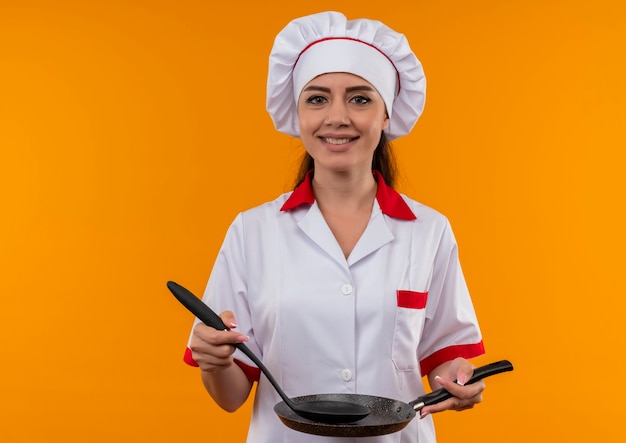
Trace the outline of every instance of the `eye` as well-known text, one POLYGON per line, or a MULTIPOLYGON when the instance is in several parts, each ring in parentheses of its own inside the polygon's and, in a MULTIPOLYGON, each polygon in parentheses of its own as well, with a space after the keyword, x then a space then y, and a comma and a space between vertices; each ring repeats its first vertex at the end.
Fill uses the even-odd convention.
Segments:
POLYGON ((367 104, 371 102, 371 99, 365 96, 361 95, 359 95, 352 97, 350 100, 350 102, 361 105, 367 104))
POLYGON ((322 96, 318 95, 314 95, 306 99, 306 103, 312 104, 314 105, 318 104, 322 104, 326 102, 326 98, 322 96))

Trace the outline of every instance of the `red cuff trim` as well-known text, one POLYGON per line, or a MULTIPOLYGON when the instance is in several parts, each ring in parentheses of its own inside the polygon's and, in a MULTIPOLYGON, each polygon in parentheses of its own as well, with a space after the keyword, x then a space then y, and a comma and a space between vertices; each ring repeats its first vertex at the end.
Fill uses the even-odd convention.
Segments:
POLYGON ((191 349, 187 348, 186 349, 183 359, 185 363, 189 365, 194 367, 198 367, 199 366, 197 362, 192 358, 192 353, 191 349))
POLYGON ((428 375, 433 369, 446 362, 454 359, 458 357, 469 359, 477 357, 485 353, 483 342, 482 341, 472 344, 450 346, 437 351, 424 359, 420 363, 422 376, 428 375))
POLYGON ((250 366, 236 359, 233 361, 241 368, 248 379, 250 381, 254 382, 258 382, 259 381, 261 372, 259 368, 250 366))
MULTIPOLYGON (((258 382, 260 378, 261 371, 257 368, 248 365, 236 359, 233 361, 242 369, 248 380, 258 382)), ((191 349, 187 348, 186 349, 183 360, 187 364, 194 367, 199 367, 198 363, 192 358, 192 353, 191 349)))

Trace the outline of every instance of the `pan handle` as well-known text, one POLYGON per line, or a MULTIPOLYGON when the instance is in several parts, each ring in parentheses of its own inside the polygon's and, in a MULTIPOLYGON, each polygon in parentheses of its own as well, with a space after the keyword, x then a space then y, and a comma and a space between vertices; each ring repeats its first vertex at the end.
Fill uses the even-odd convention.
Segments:
MULTIPOLYGON (((472 377, 467 381, 466 385, 474 383, 484 378, 504 372, 511 371, 513 370, 513 366, 509 360, 502 360, 497 362, 478 367, 475 369, 472 377)), ((441 402, 453 396, 443 388, 441 388, 430 393, 419 397, 408 404, 411 406, 417 411, 421 410, 423 407, 441 402)))

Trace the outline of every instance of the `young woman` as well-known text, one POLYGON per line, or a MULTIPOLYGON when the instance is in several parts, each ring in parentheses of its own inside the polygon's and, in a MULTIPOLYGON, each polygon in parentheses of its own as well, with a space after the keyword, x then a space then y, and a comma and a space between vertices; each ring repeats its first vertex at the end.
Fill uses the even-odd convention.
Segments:
POLYGON ((253 363, 231 345, 243 341, 261 358, 290 397, 321 393, 358 393, 411 401, 425 392, 421 377, 428 376, 431 389, 446 387, 455 397, 427 408, 400 433, 360 439, 365 442, 435 442, 431 413, 449 409, 462 410, 480 403, 484 382, 463 386, 473 373, 473 366, 467 359, 483 354, 482 338, 458 259, 456 241, 445 216, 393 190, 395 167, 388 140, 409 133, 424 108, 425 81, 421 66, 404 37, 379 22, 365 19, 348 21, 341 13, 329 12, 296 19, 278 34, 270 58, 267 105, 277 129, 300 138, 306 152, 295 190, 238 215, 230 227, 214 265, 204 297, 205 302, 220 314, 230 331, 218 331, 195 321, 185 358, 188 363, 200 367, 203 384, 211 396, 222 408, 232 412, 244 403, 258 381, 248 442, 346 442, 346 438, 320 437, 291 430, 281 423, 272 409, 281 399, 253 363))

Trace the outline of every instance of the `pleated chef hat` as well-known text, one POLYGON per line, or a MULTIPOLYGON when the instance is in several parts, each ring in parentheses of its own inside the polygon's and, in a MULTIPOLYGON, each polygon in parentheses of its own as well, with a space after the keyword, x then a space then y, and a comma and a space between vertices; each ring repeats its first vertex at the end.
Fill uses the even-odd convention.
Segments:
POLYGON ((410 48, 406 37, 378 21, 366 19, 347 20, 343 14, 336 12, 324 12, 294 19, 276 36, 269 60, 266 106, 277 130, 299 138, 299 125, 297 113, 297 101, 304 86, 314 78, 324 73, 343 72, 355 74, 372 84, 383 98, 390 120, 389 128, 385 130, 389 140, 408 134, 412 129, 423 111, 426 81, 421 64, 410 48))

